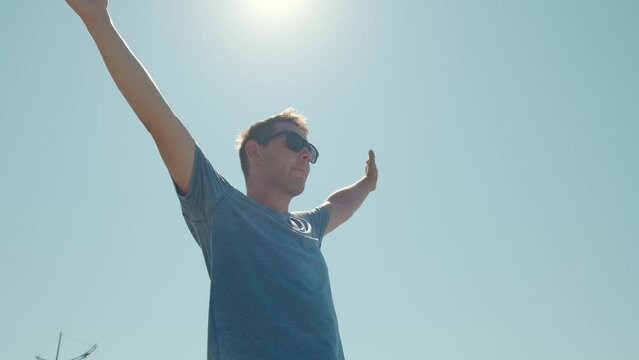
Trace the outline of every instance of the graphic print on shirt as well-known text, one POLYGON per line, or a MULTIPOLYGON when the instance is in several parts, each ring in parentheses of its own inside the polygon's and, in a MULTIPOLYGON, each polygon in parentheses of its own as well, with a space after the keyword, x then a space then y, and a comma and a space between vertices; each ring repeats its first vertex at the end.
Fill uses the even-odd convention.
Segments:
POLYGON ((289 222, 293 230, 300 233, 304 234, 308 234, 311 232, 312 228, 310 224, 310 223, 303 219, 291 216, 289 219, 289 222))

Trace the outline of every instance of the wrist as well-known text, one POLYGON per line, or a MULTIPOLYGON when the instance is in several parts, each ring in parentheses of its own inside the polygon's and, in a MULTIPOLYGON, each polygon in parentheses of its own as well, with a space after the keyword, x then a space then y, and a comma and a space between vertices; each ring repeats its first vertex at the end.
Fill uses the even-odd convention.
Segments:
POLYGON ((90 30, 101 25, 110 24, 111 22, 110 14, 108 13, 107 9, 103 9, 105 10, 95 13, 81 15, 81 19, 87 28, 90 30))
POLYGON ((360 188, 367 193, 369 193, 375 190, 375 182, 370 178, 366 176, 364 176, 359 182, 360 188))

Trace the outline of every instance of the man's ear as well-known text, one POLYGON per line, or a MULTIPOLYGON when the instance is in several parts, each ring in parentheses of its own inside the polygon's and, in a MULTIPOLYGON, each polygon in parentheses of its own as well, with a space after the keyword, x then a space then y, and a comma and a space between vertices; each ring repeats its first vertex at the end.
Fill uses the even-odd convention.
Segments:
POLYGON ((261 148, 258 143, 254 140, 249 140, 245 145, 245 146, 244 150, 247 156, 247 158, 260 163, 262 155, 261 152, 261 148))

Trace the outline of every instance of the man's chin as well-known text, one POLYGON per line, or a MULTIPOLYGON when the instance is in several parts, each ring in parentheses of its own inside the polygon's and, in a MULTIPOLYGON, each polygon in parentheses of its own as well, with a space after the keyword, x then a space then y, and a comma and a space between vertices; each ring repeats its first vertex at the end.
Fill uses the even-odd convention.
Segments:
POLYGON ((297 196, 303 193, 305 186, 305 184, 300 184, 302 185, 298 185, 289 189, 289 194, 293 197, 297 196))

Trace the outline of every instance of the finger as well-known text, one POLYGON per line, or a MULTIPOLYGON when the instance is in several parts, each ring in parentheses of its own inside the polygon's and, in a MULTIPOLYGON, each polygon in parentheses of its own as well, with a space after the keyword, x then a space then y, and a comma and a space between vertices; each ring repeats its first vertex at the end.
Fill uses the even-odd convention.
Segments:
POLYGON ((373 166, 377 165, 375 163, 375 154, 373 150, 372 149, 368 151, 368 157, 369 157, 367 161, 366 162, 367 165, 373 166))

